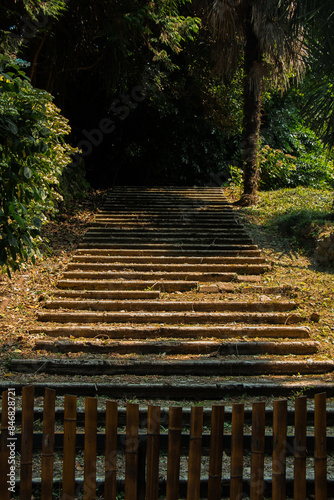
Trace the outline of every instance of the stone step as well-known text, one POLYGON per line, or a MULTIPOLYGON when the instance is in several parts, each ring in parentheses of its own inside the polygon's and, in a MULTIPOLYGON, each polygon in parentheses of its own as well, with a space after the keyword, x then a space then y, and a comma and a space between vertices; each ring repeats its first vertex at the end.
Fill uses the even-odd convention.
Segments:
POLYGON ((126 213, 130 213, 135 211, 150 213, 158 214, 162 212, 173 213, 195 213, 201 211, 209 211, 213 213, 216 212, 229 214, 233 214, 233 208, 227 203, 211 202, 213 203, 201 202, 194 202, 192 201, 180 203, 171 199, 169 203, 148 203, 126 202, 126 208, 122 202, 109 203, 105 204, 102 213, 108 213, 117 212, 122 214, 126 213))
MULTIPOLYGON (((266 286, 258 285, 250 283, 242 283, 241 280, 242 276, 238 276, 238 280, 240 280, 240 284, 228 283, 209 283, 199 284, 197 292, 206 294, 211 293, 240 293, 238 294, 244 293, 246 294, 253 293, 265 295, 261 300, 267 300, 269 299, 268 295, 279 295, 284 294, 293 290, 296 291, 296 287, 292 288, 291 286, 266 286)), ((248 276, 244 276, 243 278, 248 278, 248 276)))
POLYGON ((161 193, 165 196, 175 196, 182 194, 183 197, 210 197, 210 196, 214 197, 219 196, 220 200, 225 198, 222 188, 218 187, 217 188, 211 187, 196 187, 198 186, 191 187, 187 186, 179 187, 144 186, 131 187, 125 186, 117 186, 112 188, 111 192, 107 193, 106 199, 119 195, 119 196, 124 194, 128 197, 133 196, 142 196, 146 198, 148 196, 157 196, 158 199, 161 199, 161 193))
POLYGON ((175 189, 177 188, 170 189, 164 187, 160 189, 151 189, 139 187, 137 190, 120 189, 114 186, 111 193, 107 193, 106 200, 115 198, 116 197, 126 196, 126 198, 141 197, 145 200, 149 197, 155 197, 161 201, 161 194, 163 194, 163 198, 174 197, 178 197, 182 194, 182 199, 193 198, 199 199, 216 198, 221 201, 226 199, 221 188, 213 189, 215 188, 207 188, 185 187, 182 189, 175 189))
MULTIPOLYGON (((237 281, 238 277, 236 272, 180 272, 162 272, 156 271, 152 272, 130 271, 90 271, 67 271, 63 273, 63 279, 68 280, 72 280, 76 279, 81 280, 113 280, 120 279, 127 280, 158 281, 160 280, 195 281, 209 282, 218 281, 222 282, 237 281)), ((247 273, 260 274, 266 271, 266 266, 246 266, 238 271, 247 274, 247 273)))
POLYGON ((194 273, 228 273, 251 274, 261 274, 267 271, 270 268, 264 264, 250 264, 246 263, 240 264, 208 264, 204 263, 196 264, 180 263, 182 264, 172 263, 163 264, 165 263, 142 263, 134 262, 122 263, 118 262, 112 263, 99 262, 93 263, 71 262, 67 267, 68 272, 76 270, 85 272, 90 271, 105 272, 120 271, 124 272, 129 270, 139 272, 169 272, 171 273, 180 272, 180 274, 187 272, 194 273))
POLYGON ((179 197, 182 193, 182 199, 189 198, 194 198, 198 199, 203 198, 205 199, 210 198, 216 198, 220 201, 225 199, 221 189, 216 191, 211 191, 212 188, 199 190, 199 189, 191 187, 185 188, 181 190, 171 189, 165 189, 165 187, 159 191, 158 189, 154 190, 142 188, 140 188, 136 191, 129 191, 131 190, 113 188, 111 192, 106 195, 106 200, 111 199, 115 199, 115 197, 120 197, 126 195, 127 200, 136 197, 140 197, 145 200, 149 198, 155 198, 161 200, 161 193, 163 193, 163 199, 170 197, 179 197))
POLYGON ((247 264, 263 264, 267 261, 262 257, 253 256, 247 257, 235 257, 205 256, 201 257, 183 256, 174 256, 176 257, 149 255, 150 256, 135 255, 131 256, 123 255, 107 255, 93 254, 91 255, 77 254, 73 256, 72 262, 107 263, 119 263, 168 264, 222 264, 232 264, 236 265, 247 264))
MULTIPOLYGON (((198 214, 188 215, 181 215, 183 216, 164 214, 159 215, 143 214, 139 215, 138 213, 128 214, 116 214, 108 215, 104 212, 99 214, 95 215, 94 221, 98 224, 105 222, 105 223, 116 224, 133 224, 144 225, 149 224, 151 225, 171 227, 178 227, 178 224, 187 226, 193 223, 208 229, 208 225, 210 225, 221 227, 239 224, 236 214, 226 214, 214 215, 206 214, 206 216, 198 214)), ((96 225, 93 221, 92 226, 96 225)))
POLYGON ((238 236, 225 237, 215 236, 202 237, 200 236, 197 238, 184 236, 171 236, 169 237, 149 235, 140 237, 128 235, 111 235, 100 236, 98 235, 85 235, 83 239, 83 244, 90 243, 98 244, 107 243, 117 244, 120 246, 126 245, 132 243, 144 247, 148 244, 156 244, 165 247, 169 245, 175 245, 179 247, 186 247, 197 248, 201 245, 208 247, 219 247, 219 245, 251 245, 252 241, 250 238, 242 235, 238 236))
POLYGON ((169 204, 175 207, 186 205, 199 205, 204 206, 217 205, 226 205, 231 207, 231 203, 223 196, 216 193, 211 195, 207 193, 195 193, 194 195, 190 195, 184 192, 182 193, 147 193, 139 195, 128 193, 118 193, 114 192, 112 195, 106 198, 103 207, 110 204, 118 203, 125 209, 129 204, 133 204, 137 203, 141 206, 150 205, 158 205, 169 204))
POLYGON ((233 251, 239 254, 243 250, 258 250, 257 245, 239 243, 219 244, 212 241, 206 244, 200 243, 186 243, 176 242, 172 243, 158 242, 145 242, 141 241, 141 243, 119 242, 106 243, 91 241, 84 241, 79 244, 79 249, 121 249, 119 248, 130 250, 134 249, 139 250, 150 250, 152 251, 157 250, 165 254, 170 251, 176 251, 180 256, 188 252, 193 255, 203 253, 214 255, 226 255, 226 251, 233 251))
POLYGON ((181 218, 196 217, 205 220, 208 218, 230 217, 236 217, 235 211, 231 208, 208 207, 202 208, 173 207, 161 209, 144 209, 141 207, 126 208, 114 207, 108 207, 99 213, 108 216, 120 216, 125 217, 135 215, 138 217, 166 217, 170 216, 172 218, 176 217, 181 218))
POLYGON ((140 208, 153 207, 159 209, 164 206, 175 207, 179 208, 184 206, 189 207, 210 207, 215 206, 231 208, 231 204, 226 200, 218 196, 204 197, 206 196, 197 197, 199 196, 193 197, 177 196, 169 195, 161 197, 162 196, 142 196, 116 195, 106 200, 104 207, 118 205, 123 209, 128 207, 137 206, 140 208))
POLYGON ((106 215, 118 218, 126 216, 138 218, 138 215, 149 218, 152 217, 156 217, 168 219, 169 217, 177 219, 181 219, 188 215, 206 219, 207 217, 218 218, 237 218, 238 214, 234 208, 230 207, 221 208, 218 210, 210 206, 199 208, 188 207, 182 210, 178 210, 174 203, 174 210, 169 210, 167 215, 167 212, 161 209, 144 210, 139 204, 135 210, 129 209, 123 205, 122 209, 118 210, 110 210, 105 208, 97 212, 96 216, 102 216, 106 215))
POLYGON ((85 232, 85 237, 104 237, 108 236, 117 237, 138 237, 171 238, 175 239, 180 237, 185 238, 196 238, 200 237, 200 239, 210 238, 214 236, 227 236, 227 238, 249 236, 243 227, 226 226, 225 228, 219 227, 209 229, 206 227, 203 231, 199 232, 197 226, 192 224, 189 229, 181 228, 159 228, 155 227, 137 228, 130 229, 121 227, 122 228, 108 227, 90 228, 85 232))
POLYGON ((233 301, 206 301, 202 302, 156 301, 141 300, 137 301, 129 300, 125 303, 121 300, 53 300, 44 302, 43 307, 49 309, 67 309, 101 311, 132 311, 156 311, 171 312, 171 311, 194 312, 216 312, 239 311, 245 312, 248 311, 253 313, 258 312, 284 312, 294 310, 297 306, 296 302, 274 301, 259 302, 233 301))
POLYGON ((149 324, 144 326, 140 325, 130 326, 101 326, 97 325, 91 326, 74 325, 60 326, 43 326, 43 328, 34 328, 29 331, 33 335, 39 335, 43 333, 50 337, 100 338, 111 339, 134 339, 175 338, 180 339, 191 338, 195 339, 212 338, 220 339, 247 338, 274 338, 305 339, 309 338, 309 327, 296 325, 290 326, 283 324, 279 326, 267 325, 245 326, 214 326, 210 325, 202 326, 154 326, 149 324))
POLYGON ((113 190, 112 194, 106 197, 105 203, 112 203, 116 200, 124 203, 125 200, 134 202, 139 200, 142 203, 152 202, 163 203, 167 203, 170 201, 176 202, 213 203, 217 202, 230 204, 226 198, 221 193, 195 192, 191 193, 184 191, 180 192, 169 192, 165 191, 155 192, 133 193, 129 192, 117 192, 113 190))
MULTIPOLYGON (((178 375, 175 379, 160 377, 158 381, 155 376, 147 376, 139 377, 135 380, 131 377, 122 376, 122 381, 110 378, 106 381, 97 380, 81 382, 73 380, 67 382, 58 377, 50 378, 46 386, 56 391, 57 395, 63 395, 70 394, 79 396, 104 397, 122 400, 140 398, 145 399, 145 406, 147 400, 165 400, 167 406, 170 400, 177 401, 223 401, 228 397, 234 399, 241 396, 244 401, 245 395, 252 397, 293 397, 303 389, 303 395, 311 397, 321 392, 326 392, 328 398, 334 396, 334 382, 324 380, 323 376, 297 376, 297 378, 270 375, 269 377, 249 376, 243 380, 239 378, 235 380, 217 380, 217 377, 197 377, 197 381, 189 380, 189 376, 178 375)), ((0 392, 14 388, 17 395, 21 393, 23 386, 27 384, 25 379, 19 382, 0 380, 0 392)), ((35 396, 44 397, 46 382, 34 382, 35 396)))
POLYGON ((201 198, 197 197, 184 197, 167 195, 162 197, 160 196, 151 197, 147 196, 135 197, 125 196, 127 197, 115 196, 111 196, 105 200, 104 207, 118 205, 122 208, 134 205, 142 208, 153 206, 158 208, 161 207, 169 206, 173 208, 179 208, 183 206, 197 206, 201 207, 212 206, 218 207, 225 206, 231 208, 231 204, 225 199, 217 197, 210 198, 204 197, 201 198))
POLYGON ((57 290, 54 294, 57 298, 61 297, 86 299, 103 300, 124 300, 126 301, 134 299, 138 300, 141 299, 158 299, 160 296, 160 290, 142 290, 117 290, 113 291, 93 290, 85 290, 81 291, 73 290, 57 290))
POLYGON ((158 360, 152 359, 144 360, 114 359, 116 360, 107 359, 99 360, 82 357, 78 359, 53 359, 49 358, 42 359, 11 359, 8 363, 10 371, 29 373, 48 373, 72 375, 120 375, 126 374, 137 375, 195 375, 246 376, 257 374, 291 375, 304 374, 322 374, 331 373, 334 368, 334 361, 313 361, 313 359, 299 360, 284 360, 271 358, 262 360, 251 360, 244 358, 240 360, 224 359, 179 359, 158 360))
POLYGON ((162 341, 164 340, 136 341, 132 340, 114 341, 110 340, 106 341, 63 341, 37 340, 34 345, 34 349, 57 353, 74 353, 79 352, 93 354, 159 354, 164 353, 164 355, 175 354, 195 354, 220 356, 233 355, 235 356, 248 355, 271 354, 276 355, 307 355, 314 354, 318 351, 319 343, 314 341, 281 341, 277 342, 271 341, 231 341, 225 342, 209 340, 178 340, 162 341))
POLYGON ((260 324, 266 323, 277 324, 295 324, 304 320, 298 313, 278 313, 274 312, 262 313, 240 312, 220 313, 212 312, 208 313, 202 312, 141 312, 143 311, 135 312, 93 312, 95 311, 87 312, 83 311, 79 312, 66 312, 50 311, 37 313, 37 317, 39 321, 47 322, 64 323, 68 322, 73 323, 129 323, 140 324, 144 323, 177 324, 226 324, 234 322, 260 324))
POLYGON ((107 290, 111 291, 126 290, 133 291, 140 290, 149 291, 151 290, 168 292, 196 290, 199 285, 197 281, 185 281, 177 280, 173 281, 163 280, 159 281, 145 280, 138 280, 134 279, 130 281, 122 280, 98 280, 90 279, 89 281, 80 279, 75 280, 65 279, 57 281, 57 287, 61 289, 92 290, 107 290))
POLYGON ((199 193, 199 192, 191 194, 184 192, 163 192, 163 196, 161 196, 161 192, 129 193, 118 193, 113 191, 112 195, 106 197, 105 203, 112 203, 116 201, 123 202, 124 207, 124 201, 146 203, 166 203, 170 202, 187 203, 223 203, 230 204, 226 198, 220 193, 199 193))
POLYGON ((76 251, 75 258, 79 255, 110 256, 123 256, 127 257, 132 256, 153 257, 169 257, 173 256, 176 257, 189 258, 226 257, 260 257, 261 254, 256 245, 252 245, 251 248, 247 246, 235 249, 219 250, 211 250, 206 248, 203 250, 166 249, 156 248, 149 249, 123 248, 111 248, 107 249, 101 248, 81 248, 76 251))
POLYGON ((146 202, 149 200, 156 200, 161 202, 164 200, 171 200, 176 201, 181 199, 186 201, 200 201, 204 202, 216 201, 228 203, 226 198, 222 192, 213 192, 192 190, 193 188, 188 188, 188 193, 186 190, 178 191, 169 191, 165 190, 157 191, 147 191, 141 192, 121 191, 117 192, 113 187, 112 193, 106 196, 106 202, 111 202, 116 199, 118 199, 124 202, 124 200, 140 200, 146 202))
POLYGON ((91 228, 96 231, 100 228, 109 229, 107 228, 132 229, 152 229, 153 224, 156 231, 172 229, 176 227, 187 230, 197 230, 208 231, 208 225, 210 226, 210 230, 229 229, 231 228, 236 229, 243 229, 238 222, 233 219, 221 221, 213 220, 206 220, 205 223, 191 219, 187 221, 182 221, 179 219, 175 219, 172 223, 169 219, 165 221, 150 219, 146 219, 141 218, 139 222, 137 219, 118 218, 120 219, 97 218, 97 216, 94 221, 89 224, 91 228))
POLYGON ((182 203, 192 202, 203 203, 208 203, 213 202, 230 204, 222 193, 212 193, 201 191, 203 192, 186 192, 185 190, 181 191, 163 191, 161 197, 161 192, 143 192, 141 193, 117 192, 113 190, 105 199, 104 204, 111 203, 117 200, 122 201, 124 206, 124 198, 127 202, 136 201, 136 199, 140 199, 141 203, 155 202, 158 203, 167 203, 171 201, 182 203))
POLYGON ((213 193, 217 192, 222 194, 223 190, 221 187, 193 186, 192 187, 186 186, 140 186, 117 186, 113 187, 112 194, 115 192, 138 192, 142 193, 153 192, 161 192, 166 193, 174 191, 177 192, 184 192, 185 195, 189 194, 206 192, 213 193))

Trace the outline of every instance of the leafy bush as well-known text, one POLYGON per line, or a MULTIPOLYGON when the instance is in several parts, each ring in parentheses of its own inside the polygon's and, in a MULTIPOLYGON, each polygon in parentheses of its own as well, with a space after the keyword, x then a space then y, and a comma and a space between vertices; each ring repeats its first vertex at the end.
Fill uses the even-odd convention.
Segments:
POLYGON ((328 154, 324 150, 319 143, 312 153, 302 152, 297 156, 285 153, 279 149, 272 149, 268 144, 261 148, 259 158, 260 169, 261 173, 260 182, 260 187, 266 190, 301 186, 324 187, 334 187, 334 164, 333 159, 328 158, 328 154))
POLYGON ((307 125, 303 119, 301 110, 304 99, 302 89, 293 88, 283 96, 277 93, 267 94, 264 110, 264 118, 261 130, 262 142, 259 158, 261 173, 260 187, 264 189, 293 188, 299 186, 323 187, 332 188, 334 184, 334 158, 318 137, 307 125))
POLYGON ((77 151, 64 142, 64 137, 71 131, 67 121, 52 102, 52 96, 45 91, 33 88, 22 69, 22 64, 3 56, 0 60, 0 201, 0 266, 15 270, 19 268, 19 260, 34 260, 39 253, 38 246, 40 242, 40 228, 47 219, 47 214, 55 211, 55 203, 63 198, 59 191, 59 180, 64 168, 71 162, 71 155, 77 151))

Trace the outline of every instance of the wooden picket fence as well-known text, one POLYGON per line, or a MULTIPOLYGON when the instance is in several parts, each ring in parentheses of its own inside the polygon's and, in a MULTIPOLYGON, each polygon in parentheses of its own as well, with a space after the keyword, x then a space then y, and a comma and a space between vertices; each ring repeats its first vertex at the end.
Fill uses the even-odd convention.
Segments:
MULTIPOLYGON (((307 397, 298 397, 295 401, 294 447, 288 446, 287 431, 287 400, 278 400, 273 403, 271 499, 286 499, 286 453, 294 454, 294 500, 307 499, 306 460, 311 451, 314 456, 314 494, 316 500, 327 500, 327 472, 326 397, 325 393, 314 396, 314 450, 307 449, 307 397)), ((147 409, 147 422, 144 435, 140 434, 139 408, 138 404, 128 404, 126 410, 124 498, 128 500, 157 500, 159 496, 159 462, 161 454, 161 407, 149 405, 147 409)), ((65 396, 62 438, 62 492, 55 496, 54 489, 55 421, 55 390, 46 389, 44 399, 42 443, 39 448, 41 452, 41 500, 56 498, 67 500, 78 498, 75 479, 78 444, 77 413, 77 397, 69 395, 65 396)), ((212 405, 209 439, 209 461, 206 496, 210 500, 222 499, 222 473, 223 453, 226 448, 225 440, 228 436, 231 456, 229 491, 229 498, 233 500, 244 498, 243 458, 244 452, 244 404, 238 402, 232 406, 231 434, 224 433, 224 405, 212 405)), ((34 430, 34 386, 22 388, 22 423, 17 442, 21 455, 19 488, 20 500, 31 500, 33 484, 32 476, 34 445, 36 434, 34 430)), ((257 402, 252 404, 251 445, 251 468, 249 484, 251 500, 264 499, 264 458, 267 451, 265 425, 265 403, 257 402)), ((98 423, 97 398, 85 397, 83 496, 84 500, 95 500, 97 493, 97 480, 96 475, 98 423)), ((113 500, 117 499, 117 454, 119 447, 118 417, 119 411, 116 401, 107 401, 103 435, 104 457, 104 500, 113 500)), ((187 454, 188 462, 186 500, 197 500, 203 497, 201 493, 201 464, 203 449, 203 406, 191 407, 187 454)), ((181 443, 185 434, 182 425, 182 407, 169 407, 166 479, 166 500, 179 500, 181 443)), ((9 500, 8 482, 10 450, 7 445, 11 436, 8 424, 8 390, 2 394, 0 477, 0 500, 9 500)))

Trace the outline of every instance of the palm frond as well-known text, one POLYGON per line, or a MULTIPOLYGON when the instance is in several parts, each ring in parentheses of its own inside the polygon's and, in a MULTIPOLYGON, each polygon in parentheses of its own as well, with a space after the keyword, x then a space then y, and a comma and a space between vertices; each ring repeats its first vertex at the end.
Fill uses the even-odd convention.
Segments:
POLYGON ((230 74, 236 69, 240 60, 240 54, 244 41, 244 27, 243 16, 244 0, 214 0, 209 10, 209 20, 213 28, 213 34, 216 41, 215 57, 216 61, 216 70, 222 73, 223 76, 230 74))

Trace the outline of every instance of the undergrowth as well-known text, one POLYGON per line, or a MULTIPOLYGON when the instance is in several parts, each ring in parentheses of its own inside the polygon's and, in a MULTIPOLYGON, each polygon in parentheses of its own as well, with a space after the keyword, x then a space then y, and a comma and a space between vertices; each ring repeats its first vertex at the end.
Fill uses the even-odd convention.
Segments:
POLYGON ((263 191, 259 193, 259 203, 255 206, 243 209, 244 213, 258 223, 265 231, 287 240, 289 244, 300 250, 314 250, 317 238, 334 231, 334 221, 333 192, 330 190, 299 187, 292 189, 281 189, 274 191, 263 191))

